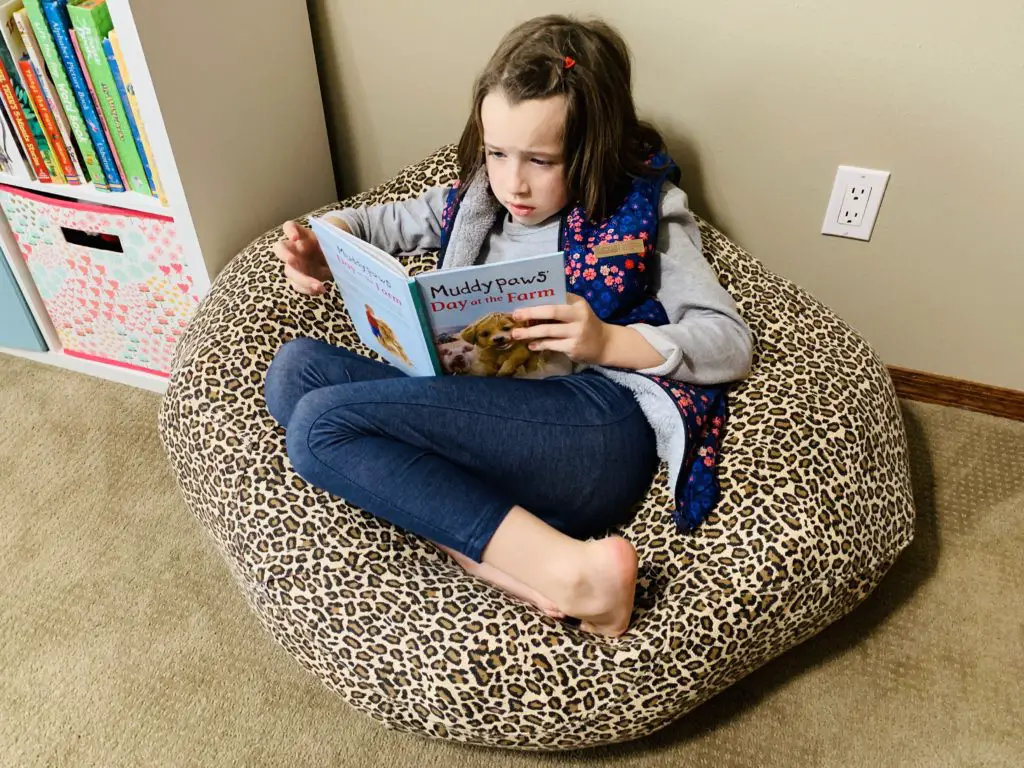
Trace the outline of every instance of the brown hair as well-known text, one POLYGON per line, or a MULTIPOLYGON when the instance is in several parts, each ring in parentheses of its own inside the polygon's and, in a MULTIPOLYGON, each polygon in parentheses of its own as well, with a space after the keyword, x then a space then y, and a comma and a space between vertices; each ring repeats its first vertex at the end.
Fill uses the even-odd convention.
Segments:
POLYGON ((619 33, 602 20, 580 21, 571 17, 552 15, 532 19, 509 31, 474 84, 472 111, 457 147, 462 189, 484 163, 481 105, 486 95, 498 89, 512 105, 527 100, 565 95, 567 107, 564 141, 564 160, 570 202, 581 204, 590 218, 599 221, 608 216, 631 178, 653 173, 647 162, 651 154, 663 148, 663 141, 656 129, 638 119, 631 91, 631 65, 629 49, 619 33), (568 67, 567 56, 575 63, 568 67))

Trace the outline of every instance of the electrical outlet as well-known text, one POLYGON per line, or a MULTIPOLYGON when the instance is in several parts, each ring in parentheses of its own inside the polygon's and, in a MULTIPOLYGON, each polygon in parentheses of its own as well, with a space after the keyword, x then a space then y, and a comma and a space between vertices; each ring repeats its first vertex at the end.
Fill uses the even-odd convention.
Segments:
POLYGON ((848 166, 840 166, 835 178, 831 196, 822 227, 821 233, 867 241, 870 239, 878 212, 890 174, 889 172, 848 166))
POLYGON ((862 226, 864 221, 864 216, 871 193, 871 187, 862 183, 848 186, 845 191, 840 207, 838 219, 840 224, 851 226, 862 226))

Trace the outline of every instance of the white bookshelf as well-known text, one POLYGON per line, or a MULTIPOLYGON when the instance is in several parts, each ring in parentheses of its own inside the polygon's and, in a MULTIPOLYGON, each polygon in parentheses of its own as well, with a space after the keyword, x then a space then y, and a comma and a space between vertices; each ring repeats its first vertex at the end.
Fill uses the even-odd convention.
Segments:
POLYGON ((91 183, 72 186, 38 182, 34 180, 30 181, 13 177, 0 173, 0 184, 16 187, 49 195, 56 194, 99 205, 119 207, 135 211, 166 215, 171 215, 170 209, 154 197, 142 195, 132 191, 121 193, 113 193, 97 190, 91 183))
MULTIPOLYGON (((106 193, 87 185, 57 185, 23 181, 0 174, 0 184, 173 218, 185 253, 185 264, 200 295, 205 295, 214 277, 233 256, 269 228, 337 199, 306 0, 280 0, 265 6, 246 0, 107 0, 169 204, 134 192, 106 193)), ((8 223, 0 211, 0 241, 50 351, 43 354, 0 347, 1 352, 160 392, 166 388, 166 378, 65 355, 8 223)))

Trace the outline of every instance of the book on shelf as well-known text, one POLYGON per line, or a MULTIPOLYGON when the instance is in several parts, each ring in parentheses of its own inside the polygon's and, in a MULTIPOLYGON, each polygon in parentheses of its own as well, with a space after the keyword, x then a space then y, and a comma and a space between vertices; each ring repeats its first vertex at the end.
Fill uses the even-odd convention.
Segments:
POLYGON ((81 180, 63 142, 54 117, 50 110, 35 70, 29 58, 25 56, 18 63, 19 70, 37 116, 42 126, 56 161, 60 164, 60 168, 66 184, 75 185, 81 184, 81 180))
POLYGON ((0 36, 0 94, 8 115, 15 125, 25 154, 29 161, 37 180, 44 183, 59 182, 63 177, 55 167, 52 154, 27 92, 23 85, 19 70, 2 35, 0 36))
MULTIPOLYGON (((85 177, 64 111, 45 65, 26 11, 23 7, 13 12, 13 18, 24 53, 19 62, 19 67, 25 72, 24 62, 28 61, 30 69, 25 78, 34 102, 33 88, 38 88, 43 100, 44 115, 40 115, 37 107, 37 112, 69 184, 80 184, 85 182, 85 177), (33 78, 34 84, 28 82, 28 77, 33 78)), ((19 6, 23 0, 16 0, 19 6)))
POLYGON ((530 350, 527 342, 511 338, 513 329, 522 325, 511 316, 518 307, 566 303, 563 253, 557 252, 513 261, 420 273, 413 278, 395 257, 337 227, 327 218, 312 218, 310 223, 361 341, 388 361, 411 376, 456 375, 500 376, 539 378, 572 372, 571 360, 559 353, 530 350))
POLYGON ((46 183, 77 185, 91 182, 98 191, 122 192, 130 189, 168 204, 119 40, 105 0, 0 0, 0 172, 13 178, 46 183))
POLYGON ((114 191, 128 191, 127 177, 119 156, 113 139, 101 108, 98 96, 82 53, 77 36, 76 30, 71 29, 69 33, 71 44, 83 74, 89 96, 93 103, 106 141, 111 149, 111 154, 118 178, 122 180, 122 188, 114 191))
MULTIPOLYGON (((24 8, 31 26, 31 36, 44 62, 63 113, 81 157, 82 166, 86 180, 92 183, 98 190, 107 190, 107 185, 105 176, 65 67, 42 9, 41 0, 24 0, 24 8)), ((29 36, 23 35, 27 50, 32 53, 29 36)))
POLYGON ((67 150, 60 139, 51 132, 55 127, 44 101, 42 110, 36 97, 37 90, 41 88, 37 78, 26 76, 22 62, 27 60, 27 54, 14 16, 17 11, 22 9, 22 0, 0 0, 0 34, 17 70, 17 74, 28 100, 28 106, 34 113, 42 132, 42 142, 37 135, 36 140, 42 150, 45 146, 50 157, 51 175, 55 183, 73 183, 76 179, 76 175, 67 155, 67 150))
POLYGON ((92 93, 87 74, 76 52, 73 31, 65 0, 40 0, 41 8, 65 73, 72 89, 105 179, 107 189, 112 192, 124 192, 125 188, 114 151, 92 93))
POLYGON ((130 81, 126 76, 127 70, 123 62, 123 56, 119 56, 120 50, 114 46, 118 42, 115 32, 111 31, 102 43, 115 84, 125 109, 125 114, 152 194, 160 199, 163 204, 168 204, 151 157, 151 152, 138 109, 138 105, 130 81))
POLYGON ((125 108, 118 93, 102 43, 103 39, 112 31, 113 25, 105 0, 68 0, 67 10, 71 20, 81 55, 90 78, 108 131, 111 137, 123 174, 126 186, 138 193, 149 196, 153 194, 127 120, 125 108))
POLYGON ((7 113, 7 109, 0 109, 0 173, 13 177, 20 180, 31 181, 35 179, 35 175, 23 154, 17 131, 7 113))
POLYGON ((116 59, 119 71, 124 79, 124 85, 128 95, 129 107, 134 114, 139 133, 152 176, 152 181, 155 194, 164 205, 168 204, 166 195, 145 126, 135 91, 120 42, 120 38, 116 30, 111 31, 108 37, 116 59))
POLYGON ((14 84, 9 76, 7 66, 2 55, 0 55, 0 100, 3 104, 5 117, 13 126, 19 141, 19 148, 27 161, 33 177, 44 183, 51 181, 48 169, 42 157, 16 93, 14 84))

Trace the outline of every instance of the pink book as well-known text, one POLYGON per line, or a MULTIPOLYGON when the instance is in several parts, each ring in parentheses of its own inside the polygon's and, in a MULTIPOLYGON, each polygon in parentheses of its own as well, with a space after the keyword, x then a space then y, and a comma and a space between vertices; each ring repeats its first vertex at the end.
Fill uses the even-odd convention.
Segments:
POLYGON ((81 68, 90 94, 95 106, 98 118, 101 124, 119 173, 122 179, 126 181, 128 177, 125 174, 120 160, 114 147, 115 147, 102 113, 101 106, 99 102, 77 38, 76 30, 70 29, 70 38, 81 68))

